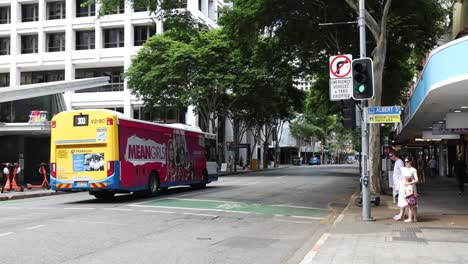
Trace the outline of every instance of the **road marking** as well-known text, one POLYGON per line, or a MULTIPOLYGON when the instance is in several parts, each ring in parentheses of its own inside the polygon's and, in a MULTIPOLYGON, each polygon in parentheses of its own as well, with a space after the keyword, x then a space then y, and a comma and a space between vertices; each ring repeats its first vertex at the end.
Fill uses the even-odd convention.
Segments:
POLYGON ((99 224, 110 225, 125 226, 125 224, 116 223, 100 221, 96 221, 78 220, 67 220, 59 219, 57 220, 53 220, 58 222, 73 223, 77 223, 94 224, 99 224))
POLYGON ((27 230, 31 230, 39 228, 45 226, 43 225, 38 225, 36 226, 31 227, 27 228, 24 228, 27 230))
POLYGON ((193 213, 182 213, 185 215, 190 215, 203 216, 215 218, 218 218, 218 216, 216 215, 203 214, 193 213))
POLYGON ((275 179, 280 179, 285 177, 287 176, 278 176, 280 177, 275 177, 275 179))
POLYGON ((21 209, 21 207, 14 207, 4 206, 0 206, 0 209, 21 209))
POLYGON ((307 264, 312 263, 313 259, 316 255, 320 249, 321 246, 323 245, 330 235, 330 233, 324 233, 313 247, 303 259, 300 263, 301 264, 307 264))
POLYGON ((329 211, 330 209, 319 208, 315 207, 298 206, 286 205, 272 205, 270 206, 279 207, 283 207, 298 208, 307 209, 320 210, 329 211))
POLYGON ((119 211, 134 211, 131 209, 116 208, 104 208, 104 210, 119 211))
POLYGON ((97 208, 78 207, 67 207, 69 208, 64 208, 64 210, 93 210, 97 208))
POLYGON ((273 221, 280 222, 294 223, 307 224, 314 224, 314 222, 302 221, 296 221, 284 220, 276 219, 273 221))
POLYGON ((8 235, 15 234, 12 232, 6 232, 8 233, 4 233, 0 234, 0 237, 7 236, 8 235))
POLYGON ((254 214, 259 214, 261 213, 246 212, 234 211, 218 209, 214 209, 196 208, 180 207, 162 206, 155 206, 143 205, 136 204, 132 205, 127 205, 130 206, 138 207, 151 208, 155 208, 155 207, 159 208, 176 209, 187 210, 206 211, 215 211, 222 212, 235 213, 254 214))
POLYGON ((58 208, 50 207, 31 207, 26 209, 31 210, 49 210, 56 209, 58 208))
POLYGON ((289 217, 298 218, 306 219, 321 220, 326 218, 323 217, 316 217, 300 216, 291 216, 289 217))
POLYGON ((143 212, 158 213, 173 214, 177 213, 176 212, 166 211, 150 210, 143 210, 143 212))

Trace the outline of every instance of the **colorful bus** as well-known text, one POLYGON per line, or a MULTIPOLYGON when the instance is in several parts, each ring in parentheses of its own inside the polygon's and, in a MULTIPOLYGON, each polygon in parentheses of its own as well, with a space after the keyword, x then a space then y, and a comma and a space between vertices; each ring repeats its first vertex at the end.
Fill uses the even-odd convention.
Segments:
POLYGON ((50 156, 51 170, 51 183, 52 189, 62 191, 87 191, 99 199, 110 199, 117 193, 131 193, 153 195, 157 194, 158 190, 180 185, 188 185, 201 188, 218 179, 216 157, 216 135, 202 132, 198 127, 193 127, 181 124, 160 124, 127 118, 120 113, 108 110, 73 110, 59 113, 51 120, 51 152, 50 156))

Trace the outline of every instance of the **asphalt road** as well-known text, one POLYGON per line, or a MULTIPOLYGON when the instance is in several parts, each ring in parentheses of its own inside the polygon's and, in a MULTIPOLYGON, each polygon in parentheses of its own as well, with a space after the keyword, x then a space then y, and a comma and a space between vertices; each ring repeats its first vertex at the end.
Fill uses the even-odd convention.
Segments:
POLYGON ((68 263, 192 263, 279 263, 299 263, 348 203, 351 195, 358 187, 358 167, 338 166, 302 166, 250 174, 220 177, 219 181, 202 190, 193 190, 187 187, 170 189, 153 198, 137 199, 130 195, 121 195, 111 202, 101 202, 86 193, 80 193, 0 202, 0 263, 68 263))

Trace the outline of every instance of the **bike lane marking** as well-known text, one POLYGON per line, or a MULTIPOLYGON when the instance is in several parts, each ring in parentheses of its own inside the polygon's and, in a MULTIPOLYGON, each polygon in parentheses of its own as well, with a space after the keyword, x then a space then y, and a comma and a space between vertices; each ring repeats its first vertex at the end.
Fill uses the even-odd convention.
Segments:
POLYGON ((324 219, 331 211, 327 209, 323 209, 302 207, 291 207, 283 205, 279 206, 272 205, 250 204, 242 203, 238 202, 222 201, 198 200, 194 199, 174 199, 169 198, 165 199, 154 200, 128 206, 165 208, 174 209, 199 210, 212 211, 219 211, 237 213, 246 213, 266 215, 277 216, 285 216, 299 218, 318 220, 324 219))

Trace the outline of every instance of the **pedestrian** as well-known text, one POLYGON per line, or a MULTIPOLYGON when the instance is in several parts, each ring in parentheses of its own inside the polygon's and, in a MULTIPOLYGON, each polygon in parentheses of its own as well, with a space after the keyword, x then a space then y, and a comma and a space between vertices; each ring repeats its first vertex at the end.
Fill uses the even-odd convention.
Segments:
POLYGON ((435 178, 435 177, 437 173, 436 168, 437 170, 437 162, 434 157, 431 157, 431 158, 428 163, 428 166, 430 170, 430 176, 431 178, 435 178))
POLYGON ((453 167, 453 172, 456 178, 459 192, 458 194, 461 195, 464 193, 464 180, 466 171, 466 167, 467 167, 463 157, 463 154, 461 153, 460 152, 457 156, 457 160, 454 162, 453 167))
MULTIPOLYGON (((393 218, 398 221, 404 218, 405 209, 408 208, 408 201, 406 198, 406 188, 408 185, 412 185, 414 195, 417 196, 416 183, 418 183, 418 178, 417 171, 412 165, 412 159, 408 156, 405 160, 405 166, 401 168, 401 177, 398 188, 399 192, 397 205, 400 209, 400 213, 393 218)), ((411 222, 417 219, 417 207, 414 207, 411 213, 411 217, 408 218, 406 222, 411 222)), ((408 213, 409 217, 410 215, 409 211, 408 213)))
POLYGON ((420 181, 421 184, 425 183, 425 171, 424 173, 425 166, 423 157, 422 155, 418 157, 417 164, 417 171, 420 181))
POLYGON ((394 165, 392 178, 393 182, 393 202, 395 203, 397 199, 399 182, 400 182, 401 178, 401 168, 404 167, 404 164, 397 153, 393 151, 392 150, 389 154, 390 160, 394 161, 394 165))
POLYGON ((407 184, 405 187, 405 199, 407 204, 408 218, 403 222, 417 222, 417 215, 416 211, 417 201, 417 197, 415 185, 411 183, 413 179, 411 178, 413 177, 405 177, 405 183, 407 184))

